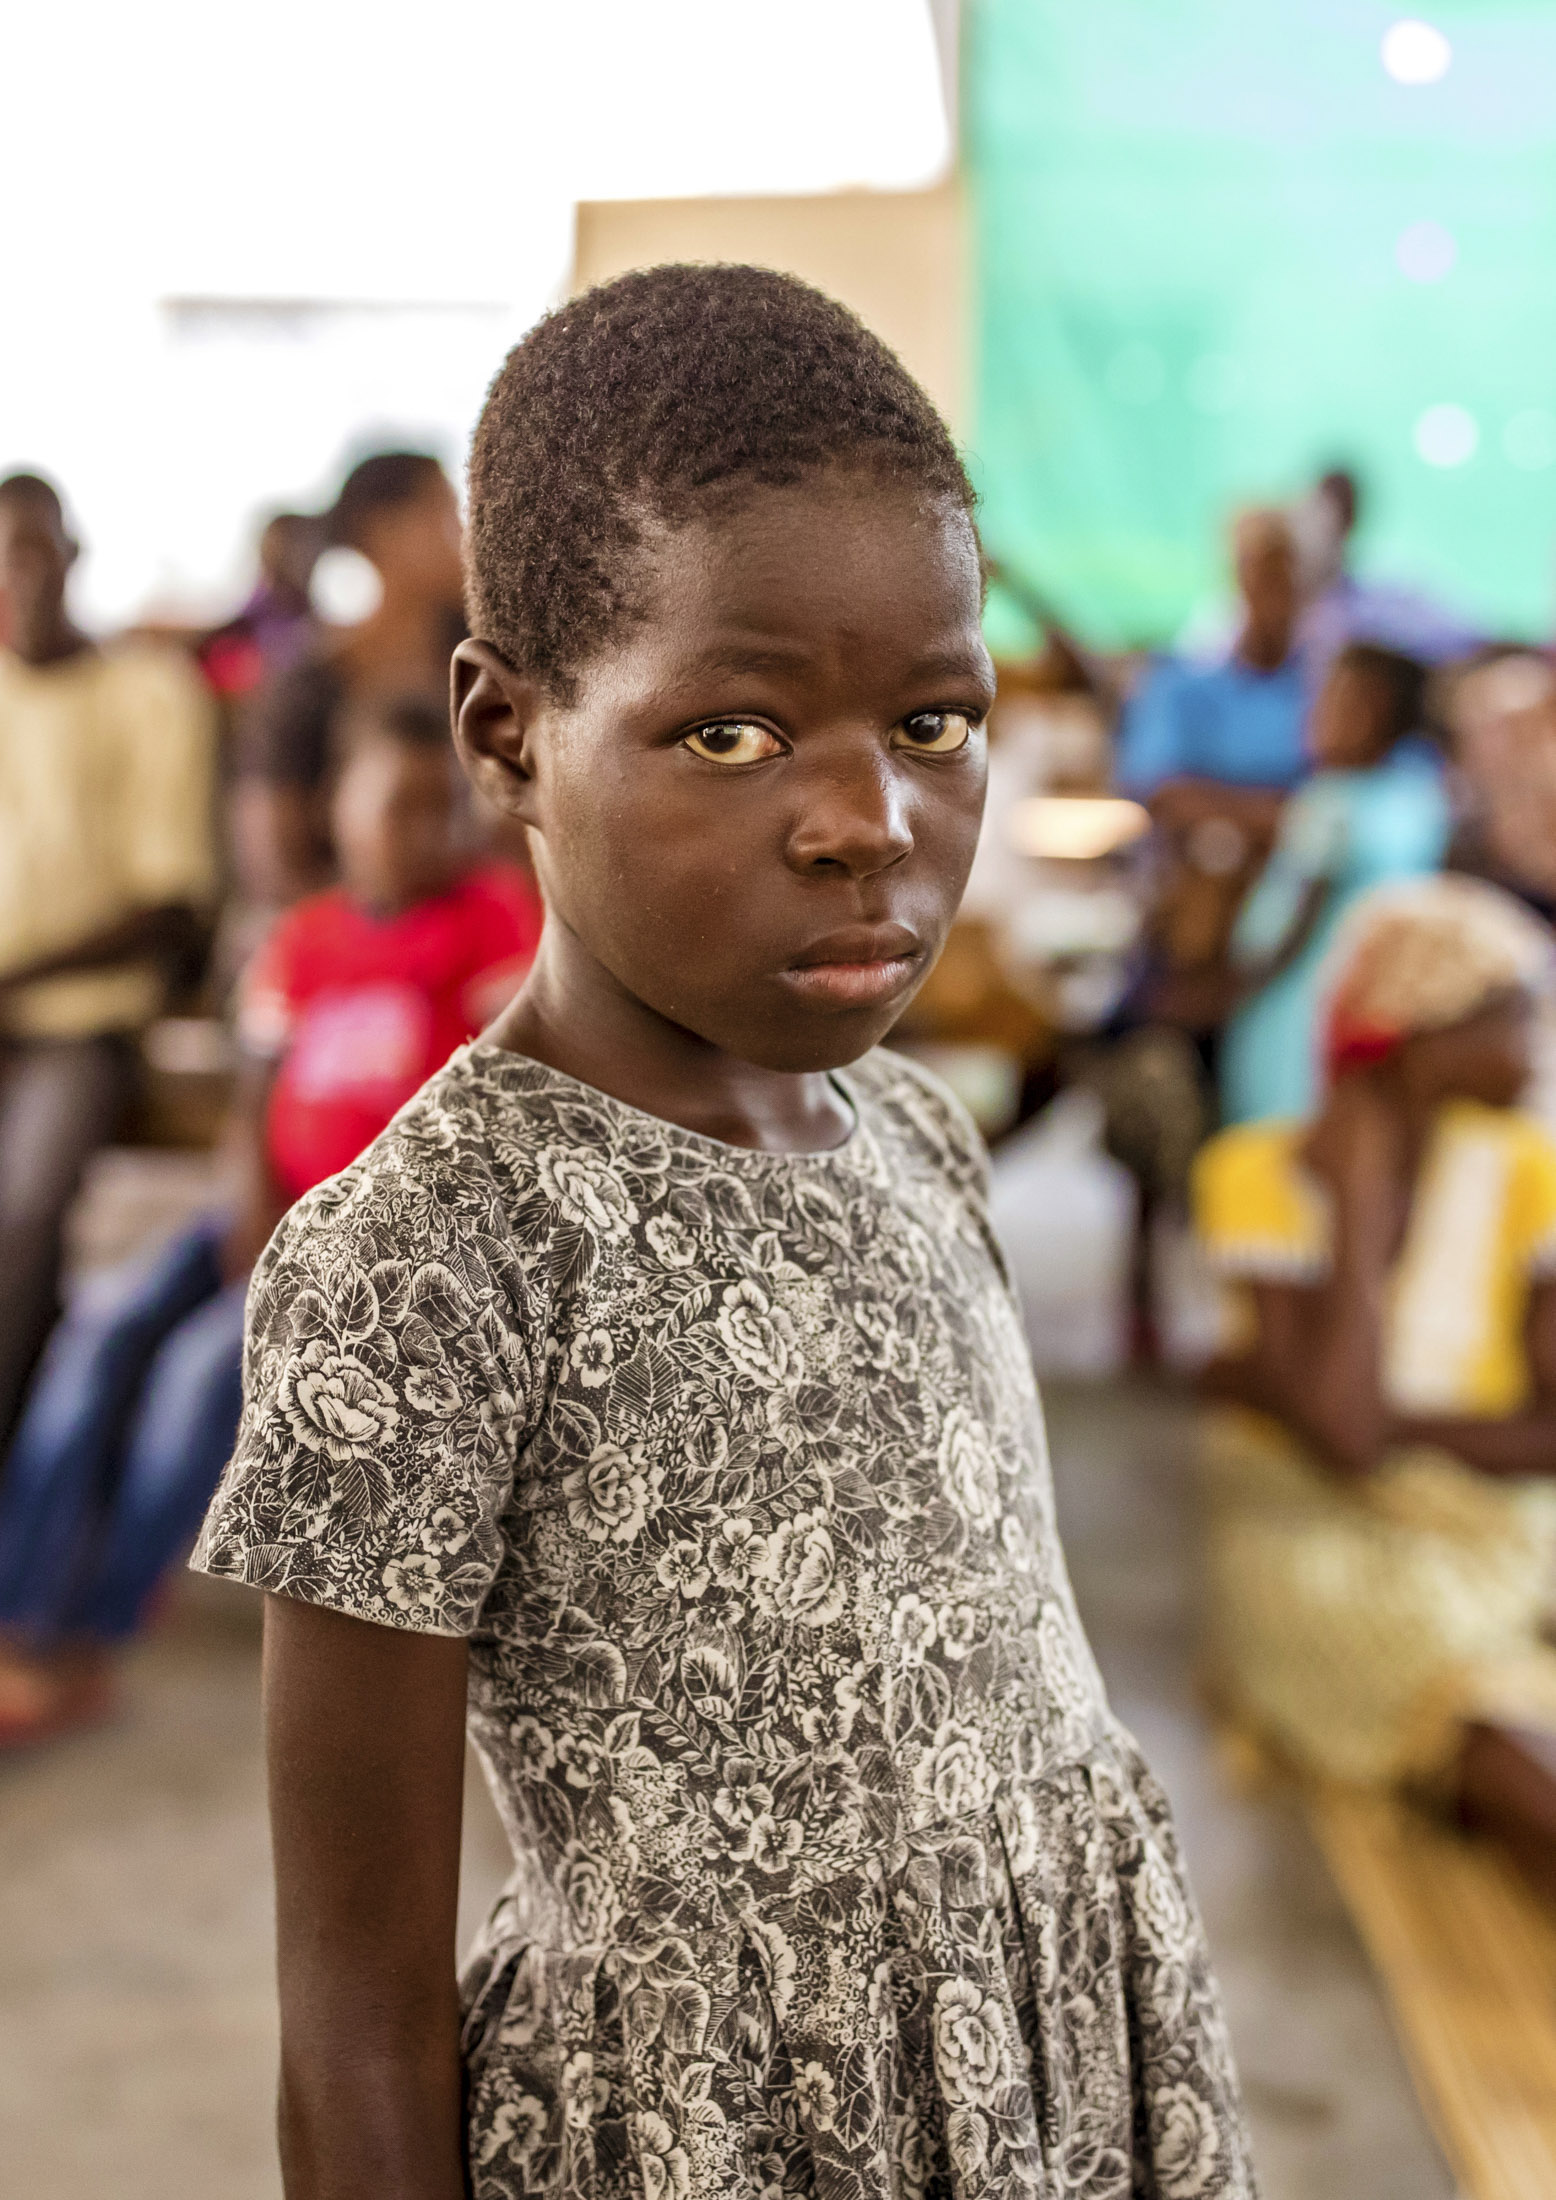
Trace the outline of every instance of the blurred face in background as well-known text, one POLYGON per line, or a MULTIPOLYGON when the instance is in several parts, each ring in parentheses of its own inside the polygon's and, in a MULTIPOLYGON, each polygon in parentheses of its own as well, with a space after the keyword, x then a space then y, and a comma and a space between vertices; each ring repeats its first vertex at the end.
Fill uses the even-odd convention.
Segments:
POLYGON ((1245 660, 1261 669, 1275 669, 1288 655, 1300 605, 1299 564, 1295 541, 1284 519, 1272 513, 1245 514, 1234 529, 1233 546, 1237 586, 1245 608, 1245 621, 1239 649, 1245 660))
POLYGON ((78 549, 66 534, 51 501, 41 496, 22 493, 0 498, 0 633, 17 655, 30 662, 42 662, 57 654, 61 635, 69 628, 64 611, 65 589, 78 549))
POLYGON ((413 495, 373 511, 362 520, 355 544, 380 573, 387 594, 458 607, 462 599, 462 531, 458 503, 452 486, 439 467, 428 467, 423 485, 413 495))
POLYGON ((319 522, 299 514, 281 513, 272 518, 264 528, 259 545, 259 565, 262 578, 269 587, 306 605, 309 583, 324 542, 319 522))
POLYGON ((1378 761, 1391 745, 1395 728, 1393 698, 1384 680, 1360 667, 1342 662, 1332 667, 1315 701, 1309 732, 1309 748, 1315 763, 1330 770, 1363 769, 1378 761))
POLYGON ((330 825, 342 882, 355 901, 377 914, 390 915, 446 889, 463 869, 473 844, 473 828, 465 784, 450 743, 412 742, 363 723, 355 729, 331 802, 330 825))

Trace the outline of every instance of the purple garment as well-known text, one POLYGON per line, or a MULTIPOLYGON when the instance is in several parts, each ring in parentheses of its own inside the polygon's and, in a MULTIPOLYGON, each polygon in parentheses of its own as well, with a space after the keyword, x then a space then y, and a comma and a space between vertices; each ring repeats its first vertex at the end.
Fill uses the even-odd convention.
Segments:
POLYGON ((1364 582, 1344 573, 1304 611, 1298 625, 1295 648, 1309 691, 1316 692, 1336 654, 1351 642, 1368 642, 1398 651, 1434 666, 1468 654, 1485 638, 1456 612, 1425 594, 1394 584, 1364 582))

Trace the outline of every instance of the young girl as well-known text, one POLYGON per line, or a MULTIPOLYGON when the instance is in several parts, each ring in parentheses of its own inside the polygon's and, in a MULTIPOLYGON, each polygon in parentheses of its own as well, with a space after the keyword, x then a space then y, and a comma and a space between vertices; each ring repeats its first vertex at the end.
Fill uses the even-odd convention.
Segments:
POLYGON ((849 314, 788 277, 729 266, 631 274, 552 315, 512 353, 489 398, 472 453, 469 577, 473 635, 455 658, 457 742, 476 785, 528 828, 548 916, 536 969, 514 1006, 427 1085, 360 1162, 303 1201, 266 1251, 252 1289, 245 1423, 196 1563, 264 1587, 283 2030, 281 2141, 290 2196, 647 2195, 1245 2194, 1253 2189, 1222 2018, 1163 1796, 1107 1708, 1056 1548, 1038 1399, 984 1210, 984 1160, 965 1118, 923 1072, 876 1047, 932 963, 956 908, 978 833, 990 677, 969 487, 943 425, 895 360, 849 314), (453 1952, 466 1699, 516 1865, 456 1991, 453 1952))

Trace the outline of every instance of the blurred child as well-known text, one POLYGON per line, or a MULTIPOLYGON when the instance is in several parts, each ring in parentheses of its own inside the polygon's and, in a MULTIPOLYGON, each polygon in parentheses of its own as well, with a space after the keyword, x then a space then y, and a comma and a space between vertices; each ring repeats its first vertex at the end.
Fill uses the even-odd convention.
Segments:
POLYGON ((1423 741, 1410 739, 1420 726, 1425 672, 1414 660, 1369 644, 1352 643, 1336 655, 1315 703, 1308 740, 1316 772, 1285 806, 1268 863, 1240 910, 1230 943, 1234 982, 1244 1001, 1227 1022, 1219 1058, 1223 1119, 1228 1122, 1303 1115, 1314 1104, 1319 1084, 1316 1054, 1321 970, 1342 915, 1360 896, 1381 883, 1437 870, 1448 847, 1450 812, 1441 765, 1423 741))
POLYGON ((970 488, 948 432, 895 358, 844 309, 777 272, 729 266, 640 271, 570 302, 524 338, 493 385, 472 449, 469 640, 456 655, 459 742, 471 776, 529 834, 548 917, 535 972, 488 1037, 456 1055, 362 1162, 294 1208, 254 1272, 243 1427, 195 1563, 263 1587, 282 2014, 281 2144, 288 2193, 661 2196, 1168 2191, 1226 2200, 1253 2190, 1223 2020, 1164 1797, 1108 1709, 1058 1554, 1037 1393, 985 1209, 986 1159, 965 1116, 926 1072, 878 1047, 943 946, 978 840, 991 679, 970 488), (466 1706, 514 1849, 514 1871, 456 1991, 455 1935, 466 1706))
POLYGON ((1210 1590, 1218 1682, 1237 1709, 1303 1771, 1352 1783, 1430 1784, 1507 1837, 1548 1888, 1556 1889, 1556 1657, 1546 1640, 1556 1518, 1556 1145, 1515 1103, 1528 1078, 1534 998, 1550 977, 1551 935, 1510 897, 1479 881, 1445 876, 1381 889, 1353 910, 1338 940, 1326 1020, 1327 1091, 1310 1118, 1240 1126, 1212 1141, 1198 1162, 1195 1203, 1203 1245, 1229 1287, 1229 1330, 1210 1388, 1227 1402, 1209 1428, 1210 1590))
POLYGON ((0 1740, 33 1740, 102 1704, 106 1650, 134 1634, 161 1573, 192 1535, 232 1445, 240 1409, 242 1312, 248 1266, 289 1203, 352 1160, 451 1051, 492 1016, 517 986, 539 939, 539 908, 526 882, 505 867, 472 865, 468 809, 444 718, 418 701, 356 713, 330 811, 343 886, 297 905, 279 925, 246 978, 238 1025, 246 1062, 232 1128, 245 1182, 236 1218, 209 1218, 146 1260, 85 1285, 51 1338, 0 1484, 0 1628, 11 1645, 0 1660, 0 1740))

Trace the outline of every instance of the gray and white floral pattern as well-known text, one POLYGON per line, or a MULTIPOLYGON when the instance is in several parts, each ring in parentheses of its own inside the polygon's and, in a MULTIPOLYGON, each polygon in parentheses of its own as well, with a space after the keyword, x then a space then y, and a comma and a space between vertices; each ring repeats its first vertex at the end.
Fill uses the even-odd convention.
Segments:
POLYGON ((464 1976, 470 2177, 477 2200, 546 2194, 665 2200, 1018 2200, 1230 2200, 1253 2190, 1226 2035, 1164 1797, 1111 1715, 1076 1617, 1055 1536, 1041 1416, 1023 1340, 984 1213, 982 1151, 953 1104, 914 1066, 882 1053, 839 1079, 857 1120, 842 1148, 808 1157, 747 1152, 680 1130, 481 1042, 455 1056, 356 1165, 305 1198, 269 1247, 252 1286, 244 1426, 195 1563, 389 1626, 469 1635, 472 1724, 517 1860, 464 1976))

